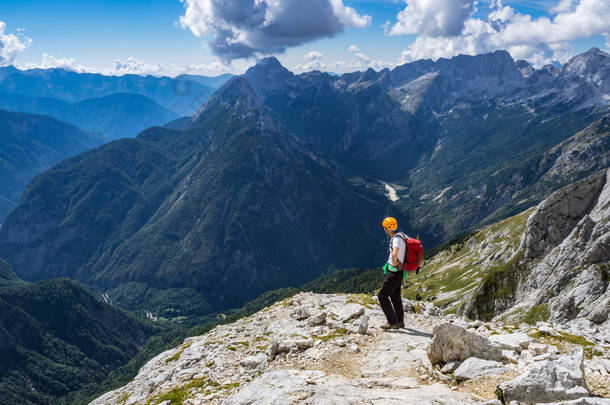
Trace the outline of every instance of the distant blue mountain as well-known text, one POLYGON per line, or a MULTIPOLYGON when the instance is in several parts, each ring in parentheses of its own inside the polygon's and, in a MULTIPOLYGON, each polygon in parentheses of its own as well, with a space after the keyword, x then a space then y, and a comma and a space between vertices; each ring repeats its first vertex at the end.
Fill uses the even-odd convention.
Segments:
POLYGON ((175 79, 182 80, 190 80, 198 83, 205 86, 211 87, 215 89, 219 88, 233 76, 232 74, 223 74, 218 76, 212 77, 196 75, 188 74, 183 74, 175 77, 175 79))
POLYGON ((179 117, 175 112, 168 110, 147 97, 131 93, 117 93, 97 98, 88 99, 74 104, 50 97, 31 97, 18 94, 0 93, 0 108, 10 111, 49 115, 77 126, 87 131, 100 133, 106 141, 129 137, 133 137, 146 128, 163 125, 179 117))
POLYGON ((228 79, 231 75, 224 75, 212 78, 203 76, 189 75, 183 75, 176 78, 134 75, 112 76, 88 73, 79 73, 58 68, 20 70, 12 66, 0 68, 0 92, 7 94, 18 94, 35 98, 46 97, 54 98, 70 103, 75 103, 92 98, 97 98, 117 93, 132 93, 147 97, 168 110, 172 111, 178 116, 192 115, 210 95, 228 79))

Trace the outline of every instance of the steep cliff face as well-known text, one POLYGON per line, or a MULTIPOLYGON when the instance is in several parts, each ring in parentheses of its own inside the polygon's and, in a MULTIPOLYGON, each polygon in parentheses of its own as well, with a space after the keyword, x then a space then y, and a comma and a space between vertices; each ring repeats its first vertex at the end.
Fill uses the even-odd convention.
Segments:
POLYGON ((608 318, 610 311, 610 291, 608 287, 610 277, 610 169, 595 174, 582 181, 569 186, 554 193, 541 204, 529 219, 521 248, 528 263, 529 271, 527 276, 517 287, 515 298, 519 304, 511 312, 530 308, 537 305, 547 305, 550 313, 550 319, 557 322, 566 323, 581 318, 585 318, 605 329, 610 329, 608 318))
POLYGON ((426 263, 424 272, 410 284, 406 291, 408 297, 432 300, 447 312, 455 312, 475 318, 494 319, 516 322, 551 321, 587 330, 588 336, 600 338, 607 335, 609 328, 610 299, 608 285, 610 278, 610 226, 610 170, 603 170, 557 191, 536 207, 448 244, 426 263))

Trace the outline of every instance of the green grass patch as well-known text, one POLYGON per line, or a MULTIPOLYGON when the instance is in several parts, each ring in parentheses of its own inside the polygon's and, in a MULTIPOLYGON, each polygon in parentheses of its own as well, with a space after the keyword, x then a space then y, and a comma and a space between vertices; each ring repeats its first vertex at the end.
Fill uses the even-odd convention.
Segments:
POLYGON ((550 313, 548 307, 547 303, 532 307, 525 315, 523 318, 524 322, 530 325, 534 325, 540 321, 544 322, 548 321, 550 317, 550 313))
POLYGON ((372 309, 378 307, 378 301, 374 296, 366 294, 349 294, 346 301, 348 303, 354 303, 362 305, 368 309, 372 309))
POLYGON ((217 387, 220 385, 205 378, 199 378, 201 379, 196 379, 181 387, 176 388, 169 391, 156 397, 147 403, 147 405, 157 405, 166 401, 170 401, 168 405, 182 405, 185 399, 187 399, 191 391, 203 391, 206 395, 214 391, 204 389, 211 387, 217 387))
POLYGON ((320 340, 324 342, 327 342, 333 339, 346 336, 347 334, 347 329, 343 328, 339 328, 341 329, 338 329, 334 332, 327 335, 321 336, 315 335, 314 334, 313 339, 318 340, 320 340))
POLYGON ((181 346, 180 350, 174 354, 174 355, 164 361, 167 363, 174 361, 177 361, 181 356, 185 349, 191 346, 192 345, 192 341, 181 346))

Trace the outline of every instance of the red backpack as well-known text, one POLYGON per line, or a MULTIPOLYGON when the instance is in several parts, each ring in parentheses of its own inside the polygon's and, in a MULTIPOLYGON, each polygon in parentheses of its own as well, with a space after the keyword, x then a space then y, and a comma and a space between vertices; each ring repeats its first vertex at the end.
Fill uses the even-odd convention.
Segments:
POLYGON ((415 238, 408 237, 405 233, 400 232, 395 235, 401 238, 405 242, 406 246, 405 260, 402 264, 402 269, 406 271, 414 271, 418 272, 422 259, 423 251, 423 247, 421 241, 415 238))

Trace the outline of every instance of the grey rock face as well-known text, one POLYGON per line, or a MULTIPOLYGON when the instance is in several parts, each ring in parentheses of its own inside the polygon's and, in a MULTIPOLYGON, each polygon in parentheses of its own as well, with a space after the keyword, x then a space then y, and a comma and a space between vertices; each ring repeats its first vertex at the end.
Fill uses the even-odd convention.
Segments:
POLYGON ((584 376, 583 349, 576 349, 568 355, 562 357, 554 361, 546 361, 513 380, 503 383, 498 386, 502 393, 505 403, 512 401, 518 401, 530 403, 550 402, 576 399, 590 395, 584 376))
POLYGON ((485 338, 456 325, 448 323, 444 323, 440 325, 435 326, 433 330, 434 338, 427 350, 427 355, 431 363, 434 364, 456 360, 462 361, 470 357, 475 357, 486 360, 501 361, 502 357, 501 349, 485 338))
POLYGON ((494 374, 501 374, 509 371, 509 369, 500 362, 485 360, 474 357, 470 357, 460 364, 460 366, 455 370, 454 375, 456 380, 461 381, 472 379, 485 375, 494 374))
POLYGON ((538 258, 531 263, 528 276, 517 288, 517 301, 537 305, 541 303, 541 297, 550 297, 546 299, 552 321, 563 323, 579 318, 588 318, 591 322, 600 323, 607 322, 609 297, 607 265, 610 261, 610 170, 605 170, 556 192, 543 202, 529 219, 523 245, 526 257, 531 259, 538 258))
POLYGON ((528 220, 525 239, 522 247, 525 251, 525 259, 531 260, 547 253, 565 239, 584 216, 591 211, 606 182, 606 172, 602 171, 581 181, 568 186, 554 193, 540 204, 535 212, 528 220))

